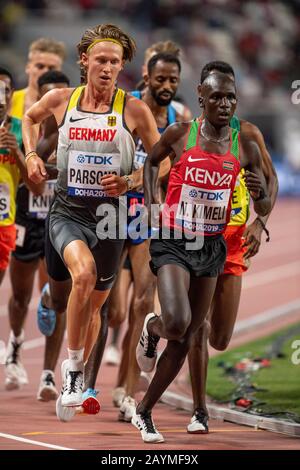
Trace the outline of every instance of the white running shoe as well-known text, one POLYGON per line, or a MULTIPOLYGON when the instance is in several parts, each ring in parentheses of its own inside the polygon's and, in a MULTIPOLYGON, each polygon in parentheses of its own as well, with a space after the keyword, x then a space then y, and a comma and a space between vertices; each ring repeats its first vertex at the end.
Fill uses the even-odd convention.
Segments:
POLYGON ((20 360, 20 351, 22 347, 23 342, 17 342, 14 337, 11 331, 7 347, 7 352, 5 364, 5 390, 12 390, 21 388, 24 385, 28 385, 28 378, 27 373, 23 365, 20 360))
POLYGON ((129 396, 126 396, 123 400, 122 404, 121 405, 118 417, 118 421, 132 422, 131 421, 131 420, 135 412, 136 406, 136 404, 135 399, 129 396))
POLYGON ((120 353, 116 346, 115 346, 111 344, 107 348, 104 355, 104 363, 111 366, 118 366, 120 363, 120 353))
POLYGON ((74 407, 82 405, 83 380, 83 371, 69 371, 69 360, 64 360, 61 366, 62 384, 62 389, 61 402, 62 406, 66 406, 74 407))
POLYGON ((124 398, 125 398, 126 392, 124 387, 116 387, 112 392, 112 397, 113 405, 118 408, 120 408, 124 398))
POLYGON ((150 335, 147 329, 147 325, 150 319, 155 318, 157 315, 154 313, 149 313, 145 318, 142 333, 139 340, 136 350, 136 358, 141 371, 146 372, 151 372, 154 368, 156 363, 157 355, 157 345, 160 338, 158 336, 154 336, 150 335))
POLYGON ((41 376, 39 388, 37 395, 37 399, 40 401, 49 402, 47 401, 55 400, 58 398, 59 394, 57 389, 56 388, 54 378, 54 373, 51 371, 47 371, 46 373, 43 371, 41 376))
POLYGON ((59 420, 63 422, 67 422, 71 420, 74 416, 76 412, 76 407, 69 407, 63 406, 61 402, 62 394, 61 392, 56 402, 56 414, 59 420))
POLYGON ((137 414, 134 412, 131 422, 136 428, 140 430, 143 441, 149 443, 159 443, 164 442, 163 436, 157 430, 154 424, 150 413, 137 414))
POLYGON ((187 427, 187 432, 191 434, 207 434, 209 433, 208 422, 208 415, 201 410, 201 411, 196 410, 193 416, 192 417, 190 422, 187 427))

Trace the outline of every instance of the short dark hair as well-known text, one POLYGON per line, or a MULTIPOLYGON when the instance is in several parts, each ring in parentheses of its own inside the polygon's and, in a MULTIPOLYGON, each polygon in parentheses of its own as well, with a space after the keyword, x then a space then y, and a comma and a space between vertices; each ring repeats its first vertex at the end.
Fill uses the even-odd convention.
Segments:
POLYGON ((229 74, 233 76, 235 79, 235 74, 233 69, 231 65, 225 62, 221 61, 214 61, 207 63, 203 68, 201 74, 200 84, 202 84, 206 79, 211 72, 214 71, 220 72, 228 75, 229 74))
POLYGON ((152 71, 157 63, 160 60, 167 63, 174 63, 178 66, 179 72, 180 74, 181 70, 181 65, 180 61, 177 56, 173 54, 165 53, 162 52, 157 54, 150 58, 148 62, 147 67, 148 75, 150 76, 152 71))
POLYGON ((47 84, 58 83, 65 83, 69 86, 70 85, 70 81, 69 79, 63 72, 54 70, 50 70, 41 75, 38 80, 38 86, 40 89, 43 85, 47 84))
POLYGON ((14 88, 14 81, 11 73, 6 69, 0 66, 0 75, 4 75, 8 77, 9 78, 11 83, 11 87, 14 88))

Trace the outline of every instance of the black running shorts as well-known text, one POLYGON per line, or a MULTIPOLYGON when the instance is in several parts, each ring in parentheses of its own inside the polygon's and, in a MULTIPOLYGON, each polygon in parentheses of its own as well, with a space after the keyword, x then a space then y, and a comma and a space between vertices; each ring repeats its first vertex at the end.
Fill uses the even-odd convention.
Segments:
POLYGON ((215 277, 222 273, 226 257, 226 244, 222 235, 204 238, 204 243, 202 248, 194 250, 187 249, 186 244, 192 242, 187 239, 163 239, 160 233, 160 239, 151 239, 150 250, 151 257, 150 266, 153 274, 157 275, 158 270, 163 266, 169 264, 175 264, 181 266, 193 276, 198 277, 215 277))
POLYGON ((48 275, 55 281, 61 282, 70 279, 70 274, 63 261, 59 255, 56 251, 51 242, 49 234, 49 214, 46 220, 45 243, 45 256, 47 268, 48 275))
POLYGON ((15 259, 24 262, 30 262, 36 260, 40 258, 44 258, 45 254, 45 220, 33 219, 26 219, 17 214, 16 221, 17 235, 16 248, 12 255, 15 259))
POLYGON ((61 215, 62 214, 50 214, 49 225, 49 233, 52 244, 56 251, 60 256, 63 261, 63 251, 69 243, 75 240, 81 240, 88 246, 93 255, 97 270, 97 279, 95 289, 101 291, 106 290, 111 288, 114 282, 119 269, 120 260, 125 240, 115 240, 111 239, 99 240, 96 234, 96 230, 91 229, 86 226, 61 215))

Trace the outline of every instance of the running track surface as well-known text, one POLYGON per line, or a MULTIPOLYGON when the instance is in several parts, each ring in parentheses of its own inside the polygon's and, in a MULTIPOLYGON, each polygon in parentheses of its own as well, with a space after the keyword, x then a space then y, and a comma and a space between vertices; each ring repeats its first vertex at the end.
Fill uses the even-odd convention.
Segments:
MULTIPOLYGON (((174 409, 166 405, 158 404, 153 413, 156 425, 164 435, 166 443, 146 446, 142 441, 139 433, 131 424, 117 422, 118 410, 111 405, 111 391, 114 386, 117 372, 115 367, 102 366, 98 378, 102 408, 99 414, 95 416, 78 415, 69 423, 61 423, 56 419, 54 402, 42 403, 35 400, 42 366, 43 348, 43 341, 37 328, 35 315, 38 293, 35 289, 26 326, 26 340, 39 340, 28 344, 29 348, 23 352, 23 361, 29 375, 30 384, 19 391, 6 392, 3 385, 4 381, 3 366, 0 366, 0 449, 29 449, 49 450, 54 448, 99 450, 150 449, 172 450, 213 449, 300 449, 300 439, 213 420, 209 423, 211 431, 209 435, 190 435, 186 433, 186 426, 190 418, 188 413, 174 409)), ((300 302, 299 282, 300 278, 300 251, 299 244, 300 220, 300 200, 286 199, 278 202, 268 224, 271 234, 270 244, 263 243, 259 255, 253 260, 251 270, 244 276, 244 284, 238 320, 248 320, 266 311, 273 313, 279 306, 288 311, 290 302, 300 302)), ((231 346, 265 335, 283 326, 300 321, 299 308, 282 318, 270 321, 267 325, 247 329, 246 333, 235 335, 232 341, 231 346)), ((0 339, 7 340, 9 331, 7 313, 7 305, 10 289, 7 275, 0 290, 0 339)), ((180 393, 183 372, 171 389, 180 393)), ((64 345, 60 360, 66 357, 66 350, 64 345)), ((56 373, 57 384, 60 384, 59 367, 56 373)))

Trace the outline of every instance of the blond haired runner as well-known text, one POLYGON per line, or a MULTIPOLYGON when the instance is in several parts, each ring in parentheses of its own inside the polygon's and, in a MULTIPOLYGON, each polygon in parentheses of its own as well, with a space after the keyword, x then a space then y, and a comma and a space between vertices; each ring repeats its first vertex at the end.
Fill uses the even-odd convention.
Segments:
POLYGON ((113 284, 125 239, 118 238, 120 221, 118 210, 122 202, 118 196, 141 184, 141 172, 131 175, 135 149, 133 134, 139 135, 148 153, 159 138, 155 121, 147 105, 116 87, 117 78, 126 61, 132 59, 135 51, 135 42, 115 25, 98 25, 84 33, 78 48, 82 70, 86 85, 72 89, 53 90, 47 94, 26 113, 23 123, 23 134, 29 177, 36 182, 43 181, 47 176, 43 162, 35 152, 36 146, 35 125, 53 114, 59 127, 59 137, 57 153, 57 166, 59 171, 55 199, 50 211, 49 230, 51 242, 69 270, 72 280, 72 287, 67 310, 68 351, 69 359, 62 363, 62 393, 57 402, 57 414, 60 419, 62 407, 74 407, 82 404, 83 367, 99 331, 99 310, 106 299, 113 284), (105 211, 109 211, 109 225, 114 217, 114 230, 104 233, 106 224, 105 211))

